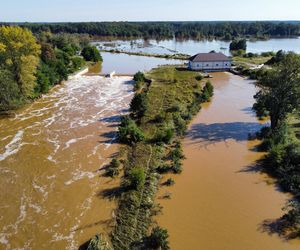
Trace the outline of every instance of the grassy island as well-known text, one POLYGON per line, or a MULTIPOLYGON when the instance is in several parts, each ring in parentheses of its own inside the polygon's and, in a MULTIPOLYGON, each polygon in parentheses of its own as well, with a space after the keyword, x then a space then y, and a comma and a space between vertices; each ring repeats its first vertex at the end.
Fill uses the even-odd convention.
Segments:
POLYGON ((119 140, 125 144, 125 154, 121 160, 123 167, 122 185, 114 194, 118 196, 119 200, 114 226, 111 238, 114 249, 157 249, 153 246, 158 246, 162 249, 168 249, 168 232, 160 227, 154 227, 152 217, 160 212, 161 208, 155 201, 155 197, 162 175, 167 172, 180 173, 182 169, 182 162, 183 156, 180 139, 185 133, 188 123, 201 108, 200 104, 209 100, 213 93, 213 88, 210 82, 206 83, 199 77, 199 73, 184 70, 169 66, 151 70, 145 77, 142 73, 135 74, 135 95, 131 103, 131 112, 129 116, 123 117, 119 130, 119 140))

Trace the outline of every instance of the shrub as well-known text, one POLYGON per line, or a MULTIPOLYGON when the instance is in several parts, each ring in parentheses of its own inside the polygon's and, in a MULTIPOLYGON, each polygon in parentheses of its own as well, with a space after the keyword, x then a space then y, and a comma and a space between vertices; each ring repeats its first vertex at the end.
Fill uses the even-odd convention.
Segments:
POLYGON ((71 66, 71 70, 74 72, 80 69, 80 68, 84 66, 85 62, 83 58, 79 57, 72 57, 71 60, 72 64, 71 66))
POLYGON ((166 144, 169 144, 171 141, 174 135, 174 129, 172 128, 166 128, 158 131, 156 136, 155 139, 156 142, 162 142, 166 144))
POLYGON ((175 184, 175 181, 171 178, 169 178, 164 184, 164 185, 169 186, 171 186, 175 184))
POLYGON ((146 79, 144 73, 143 73, 139 71, 140 72, 137 72, 134 76, 133 80, 137 82, 144 82, 146 79))
POLYGON ((214 88, 210 81, 207 81, 202 91, 202 99, 205 101, 209 101, 210 99, 213 95, 214 88))
POLYGON ((132 100, 130 105, 130 109, 134 116, 138 118, 139 118, 143 117, 147 109, 148 102, 147 101, 147 94, 145 93, 137 93, 139 94, 135 94, 134 98, 132 100))
POLYGON ((196 80, 201 81, 203 78, 203 76, 201 75, 197 75, 195 78, 196 80))
POLYGON ((154 249, 159 249, 166 250, 170 249, 169 246, 168 237, 169 239, 168 231, 159 227, 155 227, 154 229, 153 227, 151 234, 148 239, 150 247, 151 247, 154 249))
POLYGON ((181 142, 179 141, 180 140, 176 141, 174 150, 171 153, 172 161, 174 162, 184 159, 185 157, 183 153, 181 142))
POLYGON ((127 143, 130 144, 142 141, 146 138, 145 137, 143 133, 138 127, 134 121, 127 116, 123 117, 122 118, 121 123, 118 129, 118 133, 119 141, 123 143, 127 143))
POLYGON ((179 161, 177 161, 173 164, 172 169, 175 174, 180 174, 182 171, 182 163, 179 161))
POLYGON ((187 124, 185 120, 183 119, 179 113, 174 113, 173 115, 173 119, 177 135, 181 136, 184 135, 185 132, 187 128, 187 124))
POLYGON ((144 169, 141 167, 136 167, 132 169, 131 169, 128 175, 129 185, 132 189, 139 190, 144 187, 146 177, 145 176, 144 169))
POLYGON ((119 173, 120 161, 114 158, 110 163, 108 167, 106 168, 105 175, 111 177, 115 177, 119 175, 119 173))

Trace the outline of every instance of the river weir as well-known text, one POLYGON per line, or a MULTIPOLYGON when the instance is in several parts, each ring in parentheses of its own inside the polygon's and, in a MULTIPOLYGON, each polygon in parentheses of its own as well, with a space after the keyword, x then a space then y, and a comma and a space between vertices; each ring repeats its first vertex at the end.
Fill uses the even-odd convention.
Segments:
POLYGON ((112 155, 118 152, 118 146, 115 142, 117 125, 121 115, 127 112, 132 95, 132 77, 116 77, 109 79, 98 76, 84 76, 78 75, 51 90, 51 92, 33 103, 17 111, 13 116, 0 119, 0 187, 1 191, 0 202, 0 249, 76 249, 83 243, 99 232, 107 233, 115 203, 104 198, 102 194, 105 189, 112 188, 119 185, 118 181, 102 177, 103 167, 109 162, 112 155))
POLYGON ((183 174, 175 177, 175 187, 161 189, 160 195, 166 192, 172 192, 171 200, 158 200, 163 207, 163 215, 158 218, 158 223, 169 230, 171 249, 241 250, 268 249, 276 250, 287 249, 299 249, 299 241, 287 242, 274 235, 264 227, 264 222, 278 219, 283 213, 282 208, 290 196, 281 192, 274 184, 274 181, 266 175, 260 173, 256 166, 256 161, 263 157, 263 153, 256 152, 255 148, 260 142, 256 140, 248 141, 248 135, 259 131, 263 124, 258 121, 251 108, 254 102, 253 95, 257 92, 253 82, 229 73, 213 73, 212 83, 215 89, 215 94, 210 103, 204 104, 201 110, 190 125, 184 141, 184 153, 186 157, 183 174))

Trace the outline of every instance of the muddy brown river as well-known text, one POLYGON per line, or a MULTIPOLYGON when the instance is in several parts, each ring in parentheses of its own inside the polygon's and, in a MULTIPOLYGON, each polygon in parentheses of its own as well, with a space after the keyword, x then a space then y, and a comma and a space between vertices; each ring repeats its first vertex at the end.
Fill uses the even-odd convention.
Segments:
POLYGON ((106 189, 116 186, 118 182, 101 176, 101 168, 107 164, 111 156, 118 151, 118 145, 114 144, 116 125, 119 119, 119 115, 127 111, 132 95, 132 85, 131 78, 123 78, 106 79, 99 76, 79 76, 72 79, 60 86, 55 88, 48 94, 35 102, 16 112, 13 117, 0 119, 0 249, 76 249, 97 232, 108 233, 110 226, 110 221, 115 203, 104 198, 102 194, 106 189))
POLYGON ((184 162, 184 170, 182 174, 174 177, 175 185, 170 188, 164 188, 159 191, 161 195, 168 191, 172 194, 170 200, 157 200, 163 207, 163 215, 157 219, 160 225, 168 229, 170 236, 171 249, 178 250, 186 249, 225 250, 279 250, 300 249, 299 241, 287 242, 274 235, 270 236, 263 226, 264 221, 277 219, 283 214, 282 209, 289 196, 278 191, 269 177, 256 171, 254 163, 264 155, 255 151, 255 146, 260 142, 256 141, 248 141, 248 133, 254 133, 262 127, 251 110, 254 101, 252 97, 256 91, 252 82, 228 73, 214 73, 212 81, 215 88, 215 93, 211 103, 203 105, 202 109, 190 126, 184 142, 184 152, 187 159, 184 162))

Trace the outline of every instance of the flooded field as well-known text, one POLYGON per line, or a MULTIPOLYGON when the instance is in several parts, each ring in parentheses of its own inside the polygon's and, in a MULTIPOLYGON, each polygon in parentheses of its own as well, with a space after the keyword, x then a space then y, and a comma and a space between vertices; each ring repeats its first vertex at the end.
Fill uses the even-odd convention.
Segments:
POLYGON ((102 74, 106 74, 115 71, 117 74, 132 75, 139 71, 145 71, 143 72, 149 71, 153 68, 157 67, 160 65, 174 65, 183 64, 184 62, 180 60, 175 60, 159 58, 140 56, 136 56, 124 54, 117 54, 102 52, 103 61, 99 67, 97 68, 95 73, 101 72, 102 74))
POLYGON ((289 196, 280 192, 271 179, 258 171, 254 163, 264 155, 255 151, 255 147, 260 142, 256 141, 248 141, 248 134, 257 132, 263 126, 257 120, 251 109, 254 101, 252 97, 256 91, 253 83, 240 77, 225 73, 214 73, 212 81, 215 88, 215 93, 212 102, 204 105, 202 109, 190 126, 184 142, 184 153, 187 158, 184 162, 184 170, 181 175, 174 177, 175 185, 170 188, 161 188, 159 197, 166 192, 171 192, 173 197, 169 200, 158 199, 158 201, 163 207, 163 215, 158 218, 158 223, 169 230, 171 249, 177 250, 186 249, 227 250, 261 250, 268 249, 277 250, 300 249, 299 242, 287 242, 274 235, 270 235, 264 226, 265 220, 275 220, 283 214, 282 209, 289 196))
MULTIPOLYGON (((164 40, 147 40, 140 39, 136 40, 130 40, 124 41, 120 40, 112 41, 98 41, 94 42, 100 49, 111 50, 111 49, 116 50, 123 51, 144 53, 153 54, 170 54, 181 53, 193 55, 197 53, 204 52, 209 52, 213 50, 222 52, 225 54, 230 55, 229 46, 231 41, 211 40, 203 40, 199 41, 195 40, 178 40, 174 39, 164 40)), ((276 52, 280 50, 289 51, 300 53, 300 38, 283 38, 281 39, 275 39, 252 41, 247 41, 247 52, 258 53, 269 51, 273 51, 276 52)))
POLYGON ((127 111, 132 95, 132 85, 131 78, 126 77, 110 79, 94 76, 85 77, 80 76, 72 79, 60 86, 55 87, 49 94, 18 111, 10 118, 0 119, 0 249, 76 249, 93 235, 99 232, 107 233, 110 229, 109 224, 115 204, 104 197, 105 190, 120 184, 116 181, 102 177, 103 168, 109 161, 111 156, 118 151, 118 145, 114 143, 116 127, 120 115, 127 111))

